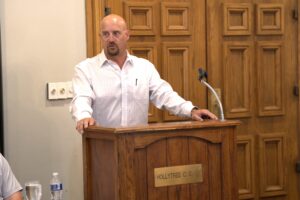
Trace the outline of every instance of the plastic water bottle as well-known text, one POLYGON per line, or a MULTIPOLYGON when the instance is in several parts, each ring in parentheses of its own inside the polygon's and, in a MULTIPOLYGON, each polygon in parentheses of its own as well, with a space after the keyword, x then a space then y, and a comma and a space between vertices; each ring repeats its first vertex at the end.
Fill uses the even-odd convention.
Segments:
POLYGON ((52 175, 52 177, 50 183, 51 196, 51 200, 62 200, 63 186, 63 185, 59 178, 59 174, 57 172, 53 172, 52 175))

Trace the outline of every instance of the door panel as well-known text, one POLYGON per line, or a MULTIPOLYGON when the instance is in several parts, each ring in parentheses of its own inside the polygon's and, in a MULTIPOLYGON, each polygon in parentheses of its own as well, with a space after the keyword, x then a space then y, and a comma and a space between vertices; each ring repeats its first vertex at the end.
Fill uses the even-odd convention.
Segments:
POLYGON ((284 70, 283 52, 284 52, 283 48, 282 41, 257 41, 257 78, 258 106, 258 115, 263 117, 264 116, 270 116, 285 115, 285 105, 284 99, 285 95, 283 94, 284 90, 284 70))
POLYGON ((207 2, 207 57, 209 80, 214 87, 221 88, 226 119, 240 119, 243 123, 238 129, 237 143, 239 192, 239 199, 262 199, 295 200, 299 199, 299 187, 297 181, 298 177, 294 169, 297 156, 298 129, 297 125, 298 113, 298 98, 293 95, 293 87, 297 80, 297 37, 297 24, 290 14, 298 3, 294 0, 277 0, 265 2, 261 0, 247 1, 212 0, 207 2))
POLYGON ((237 155, 238 177, 239 195, 240 199, 253 199, 255 196, 256 190, 254 180, 255 180, 254 173, 256 170, 256 166, 254 162, 254 158, 255 156, 254 151, 255 147, 254 138, 252 135, 239 135, 237 138, 237 155))
POLYGON ((250 86, 251 82, 251 78, 250 74, 252 70, 253 62, 253 46, 251 42, 245 41, 224 41, 224 71, 223 75, 224 83, 224 96, 225 114, 227 118, 236 118, 249 117, 252 115, 251 100, 251 88, 250 86), (234 75, 238 73, 238 76, 234 75), (235 87, 238 85, 240 87, 235 87), (235 88, 234 90, 231 88, 235 88))
MULTIPOLYGON (((260 197, 267 197, 285 195, 287 194, 286 179, 286 170, 285 166, 286 160, 285 149, 286 151, 285 139, 286 133, 271 133, 267 134, 261 134, 258 136, 259 140, 259 164, 260 186, 260 197)), ((286 199, 284 196, 282 199, 286 199)))
MULTIPOLYGON (((176 92, 181 96, 187 99, 189 98, 189 85, 188 81, 191 67, 192 46, 191 43, 167 42, 163 42, 162 46, 163 50, 163 69, 162 73, 164 77, 164 79, 168 81, 176 92)), ((164 112, 163 119, 165 121, 169 121, 178 119, 179 118, 166 112, 164 112)))

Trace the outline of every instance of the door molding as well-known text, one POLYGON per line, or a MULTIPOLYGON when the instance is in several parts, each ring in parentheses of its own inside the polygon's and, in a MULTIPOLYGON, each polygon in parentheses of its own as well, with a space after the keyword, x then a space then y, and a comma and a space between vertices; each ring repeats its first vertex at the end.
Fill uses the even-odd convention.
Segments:
POLYGON ((99 33, 100 28, 100 24, 94 22, 99 22, 101 18, 103 18, 105 14, 104 12, 105 6, 104 2, 100 0, 86 0, 86 29, 87 49, 87 57, 92 57, 98 54, 101 50, 101 41, 99 36, 100 32, 99 33))

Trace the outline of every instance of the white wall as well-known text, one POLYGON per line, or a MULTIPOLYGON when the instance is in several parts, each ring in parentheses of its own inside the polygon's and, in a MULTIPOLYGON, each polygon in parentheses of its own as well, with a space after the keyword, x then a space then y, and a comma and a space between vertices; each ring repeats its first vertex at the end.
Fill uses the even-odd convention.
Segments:
POLYGON ((66 200, 83 200, 82 156, 81 137, 74 129, 75 125, 68 111, 70 100, 48 101, 46 97, 46 82, 71 81, 74 65, 83 60, 86 56, 85 13, 85 0, 0 0, 0 14, 2 38, 2 58, 4 93, 5 152, 13 170, 22 185, 28 180, 38 180, 42 183, 43 191, 43 200, 49 199, 49 183, 51 172, 56 171, 60 173, 64 183, 66 200))

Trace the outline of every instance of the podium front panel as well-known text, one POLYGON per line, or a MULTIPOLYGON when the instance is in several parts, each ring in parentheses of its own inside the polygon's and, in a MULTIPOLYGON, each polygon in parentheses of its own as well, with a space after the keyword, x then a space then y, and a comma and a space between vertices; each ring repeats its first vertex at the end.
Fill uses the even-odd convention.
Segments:
MULTIPOLYGON (((175 200, 173 199, 186 200, 208 199, 219 200, 224 199, 233 200, 237 199, 235 151, 235 134, 234 136, 235 125, 229 126, 181 128, 170 129, 150 130, 146 128, 144 131, 135 131, 135 129, 120 133, 115 128, 109 132, 99 133, 99 131, 91 130, 86 133, 84 137, 85 191, 85 200, 99 200, 103 199, 116 200, 155 200, 159 199, 166 200, 175 200), (195 164, 201 165, 202 175, 201 181, 175 185, 171 180, 171 185, 161 186, 155 186, 155 177, 154 173, 155 169, 166 168, 171 167, 171 169, 185 168, 195 164)), ((174 173, 174 176, 163 176, 166 178, 179 180, 182 175, 174 173)))

